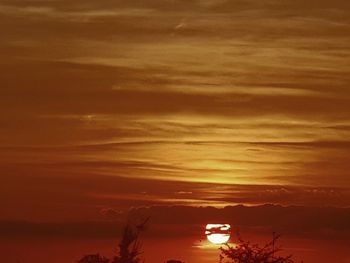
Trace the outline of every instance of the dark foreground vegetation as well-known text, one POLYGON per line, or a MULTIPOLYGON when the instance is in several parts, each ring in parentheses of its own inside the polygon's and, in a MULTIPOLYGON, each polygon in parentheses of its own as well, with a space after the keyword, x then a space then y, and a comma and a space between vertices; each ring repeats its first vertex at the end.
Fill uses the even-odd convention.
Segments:
MULTIPOLYGON (((291 255, 287 256, 283 256, 279 255, 282 249, 277 244, 278 240, 280 236, 274 234, 271 242, 263 245, 254 244, 244 240, 239 236, 237 245, 233 246, 226 244, 220 248, 221 254, 220 252, 219 259, 220 263, 294 263, 291 255)), ((140 257, 142 243, 141 245, 140 236, 141 232, 145 230, 148 220, 147 219, 137 224, 128 223, 124 228, 120 242, 118 246, 119 247, 117 255, 110 259, 99 254, 84 255, 77 263, 141 263, 143 262, 140 257)), ((180 260, 171 259, 165 263, 185 263, 180 260)))

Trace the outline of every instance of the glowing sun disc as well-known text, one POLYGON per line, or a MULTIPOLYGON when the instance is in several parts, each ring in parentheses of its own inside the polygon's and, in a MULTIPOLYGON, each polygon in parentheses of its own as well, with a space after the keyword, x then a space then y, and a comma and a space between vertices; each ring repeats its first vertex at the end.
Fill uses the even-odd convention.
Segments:
POLYGON ((212 235, 208 235, 207 238, 211 243, 216 244, 222 244, 227 243, 230 238, 230 236, 226 234, 227 235, 223 234, 210 234, 212 235))
POLYGON ((230 238, 230 228, 231 228, 229 224, 207 224, 205 233, 209 241, 214 244, 223 244, 228 242, 230 238))

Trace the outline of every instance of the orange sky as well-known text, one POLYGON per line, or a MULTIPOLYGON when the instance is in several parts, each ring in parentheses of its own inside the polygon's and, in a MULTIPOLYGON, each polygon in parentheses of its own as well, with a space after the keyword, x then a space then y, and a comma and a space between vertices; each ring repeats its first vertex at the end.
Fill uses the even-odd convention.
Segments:
POLYGON ((220 207, 230 204, 261 204, 350 206, 350 46, 350 2, 346 0, 318 1, 285 0, 247 1, 204 0, 172 1, 149 0, 139 1, 81 0, 33 1, 0 0, 0 195, 1 219, 48 220, 102 219, 104 209, 127 210, 131 207, 160 204, 212 205, 220 207))

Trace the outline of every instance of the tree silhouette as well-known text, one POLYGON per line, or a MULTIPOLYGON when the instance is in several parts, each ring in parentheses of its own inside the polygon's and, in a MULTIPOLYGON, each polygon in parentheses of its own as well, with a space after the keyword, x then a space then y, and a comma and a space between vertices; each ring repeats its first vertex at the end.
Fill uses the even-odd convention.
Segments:
POLYGON ((186 263, 180 260, 172 259, 171 259, 169 260, 167 260, 166 263, 186 263))
POLYGON ((124 229, 121 241, 119 244, 119 255, 113 258, 112 263, 140 263, 139 255, 142 253, 141 250, 142 243, 139 239, 140 233, 145 230, 147 222, 148 222, 149 218, 136 225, 128 223, 124 229))
POLYGON ((274 233, 272 240, 264 246, 260 246, 257 244, 253 244, 249 242, 242 239, 240 235, 238 237, 238 244, 235 246, 231 246, 227 244, 223 247, 220 248, 221 252, 220 258, 220 262, 223 262, 224 258, 229 260, 225 262, 240 263, 293 263, 295 262, 291 259, 291 255, 286 256, 282 256, 276 255, 281 251, 281 247, 276 247, 276 243, 280 237, 280 235, 275 235, 274 233))
POLYGON ((121 240, 118 246, 119 248, 118 255, 114 257, 111 261, 107 258, 99 255, 100 254, 95 254, 87 255, 83 256, 77 263, 140 263, 141 261, 138 255, 142 254, 141 250, 142 244, 139 239, 140 234, 145 230, 149 219, 149 217, 138 224, 133 224, 129 222, 125 227, 123 231, 121 240))
MULTIPOLYGON (((280 237, 281 236, 273 234, 272 240, 268 243, 262 246, 257 244, 253 244, 248 241, 243 240, 239 234, 238 237, 238 244, 234 246, 227 244, 223 247, 220 248, 221 252, 220 257, 220 263, 294 263, 291 255, 285 256, 276 255, 283 249, 275 245, 280 237)), ((140 254, 142 254, 141 247, 142 249, 142 244, 139 239, 140 235, 146 228, 149 218, 148 218, 137 224, 133 224, 129 222, 125 227, 123 231, 121 240, 118 246, 119 247, 118 254, 111 260, 98 254, 85 255, 76 263, 141 263, 140 254)), ((171 259, 165 263, 185 263, 179 260, 171 259)))
POLYGON ((101 256, 98 254, 94 254, 90 255, 86 255, 79 260, 78 263, 109 263, 110 261, 109 259, 103 256, 101 256))

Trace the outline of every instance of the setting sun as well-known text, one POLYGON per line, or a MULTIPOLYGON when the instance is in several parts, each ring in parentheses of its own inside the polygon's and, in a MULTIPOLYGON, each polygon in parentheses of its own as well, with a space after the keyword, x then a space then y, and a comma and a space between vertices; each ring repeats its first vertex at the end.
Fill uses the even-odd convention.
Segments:
POLYGON ((205 233, 209 241, 214 244, 223 244, 228 242, 230 238, 230 230, 231 228, 229 224, 207 224, 205 233))

